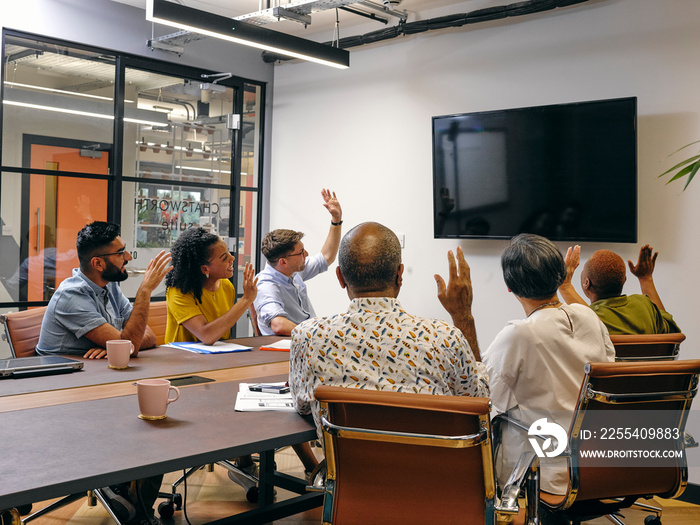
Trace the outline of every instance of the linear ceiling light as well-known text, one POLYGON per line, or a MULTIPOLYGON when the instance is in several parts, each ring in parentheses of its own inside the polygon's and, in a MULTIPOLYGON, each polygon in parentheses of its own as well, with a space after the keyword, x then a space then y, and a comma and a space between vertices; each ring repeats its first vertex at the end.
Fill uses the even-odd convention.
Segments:
MULTIPOLYGON (((45 91, 62 94, 79 97, 89 98, 108 101, 113 101, 113 97, 102 96, 59 89, 39 86, 8 81, 4 81, 4 85, 10 87, 15 87, 28 89, 41 91, 45 91)), ((134 101, 125 99, 125 103, 133 103, 134 101)))
MULTIPOLYGON (((5 93, 4 104, 6 105, 64 113, 94 118, 113 120, 114 118, 112 105, 106 102, 72 98, 61 95, 15 89, 7 89, 5 93)), ((124 121, 158 127, 167 126, 169 122, 166 114, 159 112, 129 107, 125 107, 124 112, 124 121)))
POLYGON ((271 30, 170 2, 166 0, 147 0, 146 16, 147 20, 244 45, 255 47, 270 52, 310 61, 342 69, 349 68, 349 52, 346 50, 271 30))

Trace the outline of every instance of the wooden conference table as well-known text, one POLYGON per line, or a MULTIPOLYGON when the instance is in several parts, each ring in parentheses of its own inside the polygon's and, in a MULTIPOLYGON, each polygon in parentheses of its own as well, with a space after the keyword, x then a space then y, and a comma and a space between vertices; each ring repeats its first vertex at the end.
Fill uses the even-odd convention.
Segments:
POLYGON ((280 338, 274 337, 233 339, 236 343, 255 347, 249 352, 203 355, 166 347, 141 352, 125 371, 108 370, 106 360, 86 360, 83 371, 68 374, 0 380, 0 437, 2 460, 0 464, 0 510, 141 478, 197 466, 256 452, 261 456, 258 508, 215 522, 220 523, 264 523, 322 505, 323 493, 304 493, 305 481, 274 471, 274 449, 316 439, 313 423, 292 412, 234 412, 234 405, 240 382, 287 380, 289 356, 287 352, 261 351, 257 348, 280 338), (214 381, 181 386, 180 400, 168 406, 168 418, 158 421, 140 420, 134 380, 153 377, 184 378, 187 383, 192 376, 214 381), (275 485, 301 495, 281 502, 273 502, 275 485))

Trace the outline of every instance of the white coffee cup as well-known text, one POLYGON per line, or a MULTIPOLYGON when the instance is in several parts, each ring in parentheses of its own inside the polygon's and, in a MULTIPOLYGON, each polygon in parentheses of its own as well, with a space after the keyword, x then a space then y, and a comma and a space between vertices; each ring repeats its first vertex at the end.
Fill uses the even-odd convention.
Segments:
POLYGON ((125 369, 129 367, 129 359, 134 350, 133 343, 129 340, 108 340, 106 343, 107 357, 110 369, 125 369))
POLYGON ((147 420, 153 420, 164 419, 166 415, 167 406, 178 399, 180 394, 179 389, 171 385, 170 381, 166 379, 146 379, 137 381, 137 394, 140 412, 139 418, 147 420), (170 397, 170 391, 175 391, 175 397, 170 397))

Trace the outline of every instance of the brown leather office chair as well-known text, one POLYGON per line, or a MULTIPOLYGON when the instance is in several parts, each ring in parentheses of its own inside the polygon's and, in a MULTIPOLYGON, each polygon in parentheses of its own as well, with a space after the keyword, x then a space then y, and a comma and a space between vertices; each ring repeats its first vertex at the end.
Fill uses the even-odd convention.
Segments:
MULTIPOLYGON (((655 516, 648 516, 644 524, 660 524, 661 509, 636 501, 654 496, 673 498, 680 496, 687 485, 686 448, 697 445, 684 429, 693 398, 697 392, 700 360, 677 361, 594 363, 587 364, 578 402, 568 434, 568 446, 565 454, 568 461, 569 485, 567 493, 561 496, 540 492, 541 504, 574 523, 603 516, 618 524, 624 523, 614 514, 621 509, 635 505, 654 512, 655 516), (653 458, 658 453, 665 450, 675 458, 653 458)), ((527 434, 528 427, 523 425, 521 429, 527 434)))
MULTIPOLYGON (((526 516, 517 506, 519 487, 513 493, 516 497, 505 507, 497 497, 491 449, 491 430, 489 416, 490 401, 485 398, 429 395, 322 386, 315 390, 315 398, 320 402, 323 421, 324 446, 327 464, 323 523, 391 523, 414 524, 437 523, 495 523, 496 516, 514 518, 522 523, 526 516)), ((539 485, 537 458, 531 453, 535 465, 525 465, 519 481, 530 480, 530 496, 536 500, 539 485)), ((537 502, 530 499, 534 504, 528 505, 531 521, 537 518, 537 502)))
POLYGON ((157 340, 157 345, 161 345, 165 343, 165 337, 167 322, 167 305, 165 301, 154 302, 154 301, 150 303, 149 309, 148 326, 151 328, 155 335, 157 340))
POLYGON ((257 337, 262 336, 261 332, 258 325, 257 313, 253 304, 251 304, 248 310, 248 315, 251 321, 253 329, 253 335, 257 337))
POLYGON ((616 361, 638 361, 661 360, 672 360, 677 359, 680 348, 680 344, 687 338, 683 333, 672 333, 670 334, 645 334, 623 335, 611 335, 610 337, 615 349, 616 357, 616 361))
POLYGON ((38 342, 42 323, 47 307, 39 307, 17 312, 12 312, 0 315, 0 321, 4 326, 4 330, 3 339, 8 342, 13 357, 26 357, 35 355, 35 349, 38 342))

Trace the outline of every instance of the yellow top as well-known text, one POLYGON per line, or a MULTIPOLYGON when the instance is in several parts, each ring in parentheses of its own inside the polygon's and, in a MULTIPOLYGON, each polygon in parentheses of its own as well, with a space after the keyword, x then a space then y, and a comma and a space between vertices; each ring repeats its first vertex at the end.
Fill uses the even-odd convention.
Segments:
MULTIPOLYGON (((232 283, 226 279, 221 279, 219 291, 213 292, 203 289, 200 304, 195 299, 193 293, 183 294, 178 288, 168 287, 166 292, 167 314, 167 323, 165 337, 165 343, 176 342, 194 342, 199 340, 181 324, 198 315, 203 315, 208 322, 213 321, 231 309, 235 301, 235 289, 232 283)), ((228 339, 230 335, 230 329, 222 335, 221 339, 228 339)))

